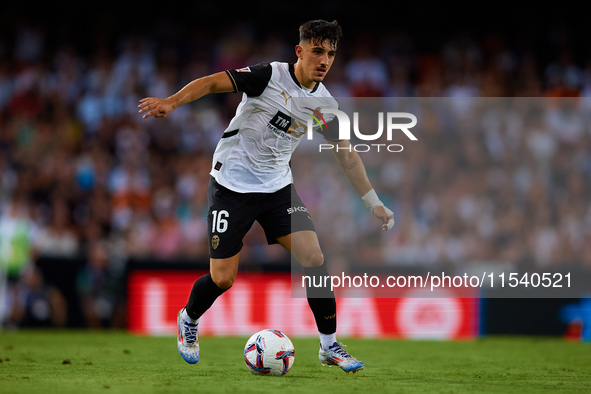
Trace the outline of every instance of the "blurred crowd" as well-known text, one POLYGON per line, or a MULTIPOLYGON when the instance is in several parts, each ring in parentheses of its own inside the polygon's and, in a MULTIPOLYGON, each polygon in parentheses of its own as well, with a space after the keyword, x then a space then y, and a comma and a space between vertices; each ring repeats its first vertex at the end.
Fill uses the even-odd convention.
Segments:
MULTIPOLYGON (((383 144, 380 153, 360 153, 373 185, 386 205, 395 211, 396 225, 384 235, 335 164, 330 154, 318 153, 318 147, 310 144, 309 149, 297 149, 292 161, 298 190, 314 217, 319 217, 317 226, 325 256, 342 264, 387 265, 462 272, 485 266, 490 270, 510 268, 521 271, 551 269, 591 268, 591 98, 582 97, 506 98, 459 98, 357 99, 340 101, 339 105, 356 104, 359 112, 368 107, 375 109, 367 113, 375 114, 384 107, 415 114, 420 121, 412 130, 419 141, 410 141, 401 133, 393 142, 382 138, 375 142, 383 144), (387 152, 384 146, 394 142, 405 148, 399 153, 387 152)), ((363 151, 369 150, 368 142, 355 139, 351 141, 363 151)), ((376 129, 375 122, 364 122, 365 134, 376 129)))
MULTIPOLYGON (((24 318, 23 310, 36 285, 44 287, 55 310, 62 299, 49 285, 43 285, 32 263, 39 255, 60 258, 82 257, 88 261, 77 283, 87 315, 102 316, 100 311, 115 311, 109 289, 123 271, 115 262, 130 258, 183 259, 208 259, 206 192, 213 151, 241 98, 240 94, 213 95, 178 109, 166 119, 142 119, 137 112, 138 99, 148 96, 167 97, 193 79, 218 71, 274 60, 294 62, 295 37, 284 32, 259 38, 253 26, 245 24, 220 34, 198 30, 186 37, 171 24, 162 24, 149 33, 129 32, 111 40, 96 32, 83 48, 65 39, 56 41, 47 29, 23 22, 10 35, 0 36, 0 257, 11 281, 25 283, 11 294, 16 310, 4 312, 17 322, 24 318)), ((591 264, 591 187, 591 134, 588 109, 578 101, 538 116, 527 113, 500 120, 491 113, 471 118, 460 104, 448 114, 427 112, 421 140, 402 154, 363 159, 383 199, 396 210, 396 228, 379 242, 362 211, 342 215, 342 222, 322 217, 335 213, 335 200, 358 199, 352 190, 331 184, 332 178, 343 177, 339 168, 322 166, 323 171, 296 171, 302 178, 298 191, 315 216, 321 243, 343 245, 351 236, 350 223, 359 223, 368 247, 347 253, 348 258, 386 264, 451 264, 475 260, 549 266, 567 262, 591 264), (306 174, 316 174, 320 192, 306 174), (321 223, 343 224, 335 228, 321 223)), ((547 39, 553 54, 542 57, 499 33, 477 38, 463 33, 442 37, 439 50, 426 53, 415 47, 412 34, 349 35, 324 83, 335 97, 591 97, 591 61, 576 58, 565 32, 547 39)), ((244 241, 243 259, 261 263, 287 260, 281 247, 268 247, 261 229, 257 225, 244 241)), ((63 323, 63 316, 54 316, 54 324, 63 323)), ((303 149, 303 160, 311 153, 303 149)))

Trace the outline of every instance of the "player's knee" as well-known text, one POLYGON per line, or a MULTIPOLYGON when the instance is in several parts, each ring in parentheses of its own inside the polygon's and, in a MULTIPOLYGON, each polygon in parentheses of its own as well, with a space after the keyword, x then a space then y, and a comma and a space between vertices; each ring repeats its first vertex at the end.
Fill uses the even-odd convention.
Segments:
POLYGON ((212 279, 213 281, 220 289, 225 290, 229 288, 233 285, 235 278, 235 276, 230 274, 221 274, 213 275, 212 273, 212 279))
POLYGON ((321 250, 319 249, 317 250, 311 251, 311 252, 307 254, 303 262, 302 263, 303 266, 308 267, 316 267, 321 266, 324 262, 324 256, 321 250))

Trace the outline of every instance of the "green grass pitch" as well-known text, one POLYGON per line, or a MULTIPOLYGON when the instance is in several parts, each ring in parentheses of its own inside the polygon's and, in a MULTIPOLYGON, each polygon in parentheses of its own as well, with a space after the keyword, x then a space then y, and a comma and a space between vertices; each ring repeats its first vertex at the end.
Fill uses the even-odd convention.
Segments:
POLYGON ((243 361, 243 349, 247 338, 201 338, 201 361, 196 365, 189 365, 182 360, 176 349, 176 339, 172 337, 138 337, 119 331, 19 331, 0 333, 0 393, 224 393, 384 393, 476 393, 591 392, 591 343, 568 343, 561 339, 522 337, 496 337, 464 342, 373 340, 352 339, 344 340, 352 354, 366 363, 366 369, 356 374, 346 374, 337 368, 322 367, 317 358, 318 343, 316 339, 291 338, 297 351, 293 369, 285 377, 269 377, 255 376, 248 372, 243 361))

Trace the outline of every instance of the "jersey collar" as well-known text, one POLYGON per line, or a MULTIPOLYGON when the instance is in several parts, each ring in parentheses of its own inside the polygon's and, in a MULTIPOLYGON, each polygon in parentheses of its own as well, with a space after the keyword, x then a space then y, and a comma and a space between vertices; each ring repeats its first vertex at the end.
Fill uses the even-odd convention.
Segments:
MULTIPOLYGON (((290 63, 289 66, 289 71, 292 78, 295 83, 302 89, 304 89, 303 88, 297 79, 295 75, 295 65, 294 63, 290 63)), ((310 92, 311 93, 315 93, 318 88, 320 84, 320 82, 317 82, 314 87, 310 92)))

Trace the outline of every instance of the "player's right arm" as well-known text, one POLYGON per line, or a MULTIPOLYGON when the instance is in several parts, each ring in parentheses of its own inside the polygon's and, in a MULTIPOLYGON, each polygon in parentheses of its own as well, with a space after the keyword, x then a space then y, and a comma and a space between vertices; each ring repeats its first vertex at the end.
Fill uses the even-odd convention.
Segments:
POLYGON ((153 116, 157 118, 164 118, 179 106, 196 100, 210 93, 215 93, 234 92, 235 88, 232 81, 226 72, 220 72, 194 80, 188 84, 175 94, 165 99, 152 97, 142 98, 138 106, 140 114, 144 114, 143 119, 153 116))
MULTIPOLYGON (((382 221, 382 231, 386 231, 392 228, 394 224, 394 216, 392 211, 386 207, 379 199, 368 178, 366 170, 360 156, 355 150, 351 149, 350 141, 346 140, 336 142, 339 149, 333 149, 333 152, 347 178, 351 184, 363 199, 364 203, 376 217, 382 221)), ((327 139, 330 142, 335 140, 327 139)))

